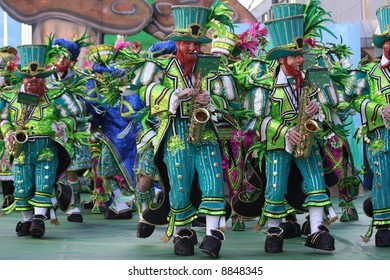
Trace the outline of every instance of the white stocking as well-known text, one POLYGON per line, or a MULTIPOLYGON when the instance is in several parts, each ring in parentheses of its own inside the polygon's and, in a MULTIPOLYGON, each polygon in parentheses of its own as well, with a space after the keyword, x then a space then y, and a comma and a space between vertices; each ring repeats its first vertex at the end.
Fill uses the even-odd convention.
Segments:
POLYGON ((317 207, 311 206, 308 208, 309 212, 310 220, 311 234, 315 233, 315 232, 319 231, 319 229, 318 227, 322 224, 323 208, 324 207, 317 207))

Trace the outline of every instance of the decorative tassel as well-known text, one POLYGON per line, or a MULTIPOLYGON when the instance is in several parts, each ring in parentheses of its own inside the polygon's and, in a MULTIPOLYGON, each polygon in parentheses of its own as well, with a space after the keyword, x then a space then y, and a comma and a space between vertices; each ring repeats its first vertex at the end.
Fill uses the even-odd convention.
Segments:
POLYGON ((221 227, 218 229, 222 232, 225 232, 226 230, 226 226, 222 227, 221 227))
POLYGON ((5 215, 11 214, 16 208, 16 202, 14 202, 14 203, 7 207, 1 210, 4 212, 0 213, 0 218, 4 216, 5 215))
POLYGON ((172 238, 166 235, 160 238, 160 240, 164 243, 166 243, 172 238))
POLYGON ((254 228, 256 232, 257 233, 258 233, 263 229, 263 225, 262 225, 258 223, 257 225, 256 223, 256 226, 254 228))
MULTIPOLYGON (((262 214, 259 219, 258 222, 254 228, 257 234, 258 233, 259 233, 263 228, 265 224, 266 219, 264 215, 264 214, 262 214)), ((262 211, 263 209, 263 213, 264 213, 265 206, 264 204, 262 211)))
POLYGON ((371 237, 373 232, 373 218, 370 224, 369 228, 365 236, 361 236, 362 239, 364 243, 367 243, 371 237))
POLYGON ((165 236, 161 237, 160 240, 165 243, 167 243, 171 238, 173 234, 175 223, 175 214, 172 213, 170 217, 169 218, 169 223, 166 232, 165 236))
POLYGON ((60 225, 60 224, 57 217, 56 218, 56 214, 54 209, 53 207, 49 209, 50 213, 50 223, 56 226, 60 225))
POLYGON ((51 219, 50 223, 56 226, 60 225, 60 224, 57 218, 55 219, 51 219))

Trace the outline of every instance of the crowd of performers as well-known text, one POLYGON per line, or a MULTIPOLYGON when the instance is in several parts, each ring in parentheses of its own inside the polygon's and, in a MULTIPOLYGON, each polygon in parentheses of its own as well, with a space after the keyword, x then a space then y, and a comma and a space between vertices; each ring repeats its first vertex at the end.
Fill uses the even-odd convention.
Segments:
POLYGON ((263 23, 251 23, 249 28, 241 34, 235 34, 230 12, 225 2, 215 1, 211 7, 173 6, 174 30, 166 39, 144 50, 139 42, 128 42, 120 35, 114 45, 95 45, 86 34, 72 40, 50 36, 46 43, 1 48, 1 97, 0 101, 1 157, 1 176, 4 199, 2 206, 5 215, 15 210, 21 213, 22 219, 16 226, 16 236, 44 237, 46 219, 58 225, 56 211, 64 211, 69 222, 83 222, 83 212, 104 213, 105 219, 131 219, 135 210, 138 214, 137 238, 149 238, 157 225, 166 227, 165 243, 172 239, 175 254, 183 256, 193 255, 196 243, 202 252, 214 258, 218 257, 229 219, 233 231, 245 230, 245 218, 258 218, 257 232, 267 225, 264 249, 268 253, 283 252, 283 239, 307 235, 305 246, 326 251, 335 251, 335 241, 327 226, 335 221, 351 222, 359 219, 354 203, 359 191, 363 168, 354 164, 348 139, 351 135, 364 141, 365 153, 373 176, 371 197, 364 202, 365 213, 373 219, 363 241, 368 242, 375 228, 375 246, 390 247, 390 185, 387 167, 388 163, 390 117, 389 94, 390 34, 388 30, 390 6, 381 7, 376 14, 383 33, 373 36, 374 45, 384 52, 379 59, 352 69, 347 63, 351 49, 344 44, 324 43, 318 40, 323 32, 333 33, 322 24, 331 21, 330 14, 322 9, 318 0, 312 0, 305 4, 276 4, 271 6, 275 19, 263 23), (355 131, 350 131, 350 116, 360 112, 362 125, 355 131), (338 196, 343 213, 336 213, 330 199, 331 194, 338 196), (192 227, 195 223, 205 228, 205 234, 200 242, 192 227), (81 193, 87 184, 90 189, 90 201, 81 201, 81 193), (307 214, 307 221, 301 226, 297 221, 296 214, 307 214), (83 49, 87 55, 79 56, 83 49))

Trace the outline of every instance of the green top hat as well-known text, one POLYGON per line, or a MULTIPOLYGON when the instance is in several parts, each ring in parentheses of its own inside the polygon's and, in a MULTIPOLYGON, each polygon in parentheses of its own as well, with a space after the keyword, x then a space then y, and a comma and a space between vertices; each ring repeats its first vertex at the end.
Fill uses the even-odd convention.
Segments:
POLYGON ((373 44, 378 48, 382 48, 383 43, 387 40, 390 40, 390 5, 386 6, 384 6, 379 8, 376 13, 376 14, 378 21, 380 30, 380 34, 374 34, 373 37, 373 44))
POLYGON ((15 71, 15 73, 19 78, 35 76, 40 78, 44 78, 48 77, 54 73, 54 71, 46 71, 45 66, 45 62, 47 50, 47 45, 33 44, 35 45, 22 45, 17 47, 18 52, 20 57, 20 63, 18 67, 15 71))
POLYGON ((270 7, 274 15, 274 19, 264 23, 267 28, 272 46, 274 46, 267 52, 266 59, 271 60, 289 56, 293 56, 304 53, 303 45, 304 27, 304 13, 306 8, 306 4, 288 3, 284 3, 280 4, 275 4, 270 7))
POLYGON ((273 13, 275 19, 277 19, 289 17, 299 15, 303 15, 305 11, 306 7, 306 5, 305 4, 291 3, 282 3, 280 4, 275 4, 271 6, 271 9, 273 13))
POLYGON ((174 29, 173 33, 167 36, 165 40, 180 41, 186 41, 197 42, 203 44, 211 42, 210 38, 206 37, 207 30, 205 27, 208 21, 211 9, 205 7, 193 6, 188 6, 181 5, 177 6, 173 6, 171 8, 174 21, 174 29))

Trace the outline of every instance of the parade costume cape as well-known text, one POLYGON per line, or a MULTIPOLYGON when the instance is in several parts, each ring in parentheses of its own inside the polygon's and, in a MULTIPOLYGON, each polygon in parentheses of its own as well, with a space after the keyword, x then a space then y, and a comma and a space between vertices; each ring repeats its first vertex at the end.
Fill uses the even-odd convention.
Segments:
MULTIPOLYGON (((91 126, 92 131, 97 129, 98 131, 95 135, 96 137, 108 146, 127 184, 131 190, 135 190, 134 164, 136 156, 136 134, 138 130, 137 126, 132 127, 124 136, 122 139, 118 139, 118 135, 125 130, 128 125, 128 120, 123 118, 123 113, 127 111, 129 113, 142 109, 143 105, 139 98, 133 98, 139 95, 124 97, 113 106, 101 103, 105 97, 92 90, 85 99, 88 110, 88 112, 92 115, 91 126)), ((87 85, 90 89, 94 89, 94 80, 90 80, 87 85)))

